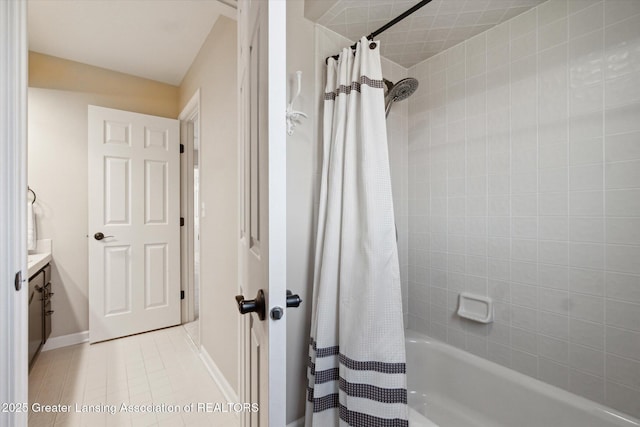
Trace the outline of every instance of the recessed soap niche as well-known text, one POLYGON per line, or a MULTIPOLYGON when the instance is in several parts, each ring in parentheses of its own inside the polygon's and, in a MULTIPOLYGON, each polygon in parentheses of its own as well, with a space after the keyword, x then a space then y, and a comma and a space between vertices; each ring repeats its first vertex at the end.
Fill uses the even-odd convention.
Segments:
POLYGON ((492 299, 488 297, 463 292, 459 296, 459 301, 457 314, 461 317, 481 323, 487 324, 493 321, 494 308, 492 299))

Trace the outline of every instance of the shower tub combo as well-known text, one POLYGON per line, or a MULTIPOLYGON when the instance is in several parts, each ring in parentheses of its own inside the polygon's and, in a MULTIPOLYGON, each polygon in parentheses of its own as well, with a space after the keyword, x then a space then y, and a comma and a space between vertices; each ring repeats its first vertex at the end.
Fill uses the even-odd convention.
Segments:
POLYGON ((410 413, 410 427, 532 427, 552 426, 573 427, 640 427, 640 421, 609 408, 458 349, 413 331, 406 331, 408 386, 410 413))

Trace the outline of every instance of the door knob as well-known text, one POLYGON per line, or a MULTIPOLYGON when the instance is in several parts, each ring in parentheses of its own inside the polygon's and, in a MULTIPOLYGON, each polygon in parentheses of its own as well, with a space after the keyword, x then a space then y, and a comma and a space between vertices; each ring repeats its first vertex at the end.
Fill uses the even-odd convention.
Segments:
POLYGON ((104 238, 113 237, 115 236, 105 236, 102 232, 98 232, 94 234, 94 238, 97 240, 103 240, 104 238))
POLYGON ((296 294, 292 294, 291 290, 287 290, 287 297, 286 299, 287 307, 299 307, 302 302, 302 299, 296 294))
POLYGON ((237 295, 235 298, 237 302, 239 313, 244 314, 255 312, 261 321, 265 319, 265 298, 264 293, 262 289, 260 289, 257 294, 256 299, 252 300, 245 300, 243 295, 237 295))

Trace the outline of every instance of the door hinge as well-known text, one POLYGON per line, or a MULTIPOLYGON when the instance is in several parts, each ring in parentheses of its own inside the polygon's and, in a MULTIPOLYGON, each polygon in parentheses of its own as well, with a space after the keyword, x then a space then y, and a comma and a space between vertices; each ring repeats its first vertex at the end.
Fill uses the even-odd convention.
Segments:
POLYGON ((181 154, 184 153, 184 144, 180 144, 180 152, 181 154))
POLYGON ((186 291, 182 290, 180 292, 180 298, 181 300, 185 299, 185 292, 186 291))
POLYGON ((181 227, 185 225, 185 221, 183 217, 181 217, 180 220, 180 225, 181 227))

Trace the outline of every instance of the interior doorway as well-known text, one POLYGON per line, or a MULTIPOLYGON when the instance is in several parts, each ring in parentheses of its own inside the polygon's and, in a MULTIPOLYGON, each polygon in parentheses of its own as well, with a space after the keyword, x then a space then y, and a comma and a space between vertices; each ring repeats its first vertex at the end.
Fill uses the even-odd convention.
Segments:
POLYGON ((200 283, 200 218, 204 208, 201 203, 200 196, 201 161, 200 150, 200 126, 199 91, 197 91, 182 112, 180 118, 182 126, 184 151, 182 166, 183 215, 185 226, 183 230, 183 265, 183 290, 184 294, 183 309, 183 324, 189 336, 198 349, 200 345, 200 283))

